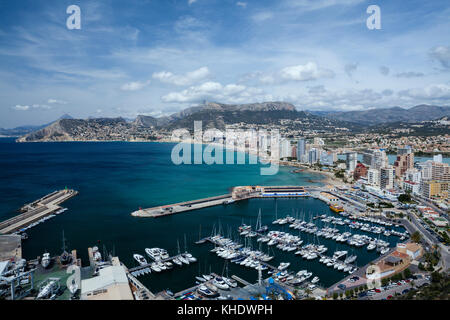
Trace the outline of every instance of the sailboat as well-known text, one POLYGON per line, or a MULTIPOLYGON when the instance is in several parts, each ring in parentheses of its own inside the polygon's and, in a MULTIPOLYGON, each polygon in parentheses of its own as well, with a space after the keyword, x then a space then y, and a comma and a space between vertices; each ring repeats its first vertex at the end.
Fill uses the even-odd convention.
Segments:
POLYGON ((66 247, 64 233, 64 229, 63 232, 63 251, 61 255, 60 256, 60 260, 61 264, 65 265, 66 264, 70 263, 72 260, 72 256, 66 251, 66 247))
POLYGON ((256 232, 263 233, 267 231, 268 231, 268 226, 264 225, 265 226, 262 226, 261 217, 261 209, 259 209, 259 211, 256 226, 256 232))

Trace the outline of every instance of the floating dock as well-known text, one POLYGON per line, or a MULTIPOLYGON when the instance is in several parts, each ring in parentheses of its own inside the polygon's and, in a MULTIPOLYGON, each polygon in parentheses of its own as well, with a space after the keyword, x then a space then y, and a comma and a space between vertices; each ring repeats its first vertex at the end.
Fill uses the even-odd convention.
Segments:
POLYGON ((36 221, 63 208, 58 205, 78 194, 78 191, 67 189, 64 190, 56 191, 37 200, 31 203, 25 205, 19 210, 23 213, 13 217, 0 223, 0 234, 6 234, 11 233, 20 229, 36 221))
POLYGON ((151 217, 156 218, 189 211, 220 205, 224 205, 238 201, 254 198, 301 197, 307 197, 311 195, 305 187, 299 186, 240 186, 238 187, 234 187, 232 193, 219 196, 172 204, 155 207, 144 209, 140 209, 131 213, 132 216, 139 217, 151 217))

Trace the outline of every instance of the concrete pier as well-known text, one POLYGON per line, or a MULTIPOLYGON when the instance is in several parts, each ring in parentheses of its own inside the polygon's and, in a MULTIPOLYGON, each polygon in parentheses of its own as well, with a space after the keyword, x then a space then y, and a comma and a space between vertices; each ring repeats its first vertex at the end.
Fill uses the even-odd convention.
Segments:
POLYGON ((11 233, 20 229, 36 221, 61 209, 60 204, 78 194, 76 190, 66 189, 64 190, 56 191, 44 197, 29 204, 24 205, 20 210, 23 213, 13 217, 0 223, 0 233, 5 234, 11 233))
POLYGON ((307 197, 311 195, 305 187, 299 186, 237 186, 239 187, 234 187, 232 193, 219 196, 172 204, 144 209, 140 209, 131 213, 132 216, 139 217, 151 217, 155 218, 209 207, 231 203, 237 201, 245 200, 253 198, 276 198, 281 197, 286 198, 307 197))
POLYGON ((141 209, 132 213, 132 216, 139 217, 153 217, 153 218, 165 216, 204 208, 224 204, 233 200, 230 194, 220 196, 207 198, 191 201, 156 207, 145 209, 141 209))

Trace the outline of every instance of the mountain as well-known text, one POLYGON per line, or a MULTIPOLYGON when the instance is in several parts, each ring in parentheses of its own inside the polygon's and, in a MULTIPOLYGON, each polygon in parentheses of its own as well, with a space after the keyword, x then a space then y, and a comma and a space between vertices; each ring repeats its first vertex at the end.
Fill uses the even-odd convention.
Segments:
POLYGON ((450 107, 446 106, 440 107, 441 106, 419 105, 409 109, 406 109, 399 107, 376 109, 371 109, 360 111, 334 112, 323 114, 326 118, 357 123, 368 125, 372 125, 395 122, 417 122, 433 120, 447 116, 450 116, 450 107))
POLYGON ((73 119, 70 115, 66 114, 64 114, 56 120, 46 124, 40 125, 35 125, 21 126, 9 129, 0 128, 0 136, 3 136, 16 137, 25 135, 29 133, 37 131, 46 127, 59 120, 64 119, 73 119))
POLYGON ((337 127, 358 128, 358 125, 338 120, 329 119, 302 111, 297 111, 293 105, 285 102, 269 102, 246 104, 224 104, 212 102, 207 102, 199 106, 191 107, 167 117, 156 118, 149 116, 139 115, 132 123, 122 118, 103 118, 82 120, 78 119, 61 119, 43 128, 23 136, 16 141, 20 142, 43 141, 74 141, 97 140, 103 141, 112 140, 153 140, 161 133, 168 135, 173 129, 184 128, 193 131, 194 121, 202 121, 203 129, 214 128, 224 130, 228 124, 266 125, 270 128, 277 125, 294 130, 304 130, 308 129, 321 130, 333 130, 337 127))
POLYGON ((16 140, 19 142, 50 141, 74 141, 97 140, 105 141, 112 140, 123 140, 123 133, 128 133, 132 126, 132 125, 122 118, 98 118, 85 120, 79 119, 60 119, 41 129, 25 135, 16 140))

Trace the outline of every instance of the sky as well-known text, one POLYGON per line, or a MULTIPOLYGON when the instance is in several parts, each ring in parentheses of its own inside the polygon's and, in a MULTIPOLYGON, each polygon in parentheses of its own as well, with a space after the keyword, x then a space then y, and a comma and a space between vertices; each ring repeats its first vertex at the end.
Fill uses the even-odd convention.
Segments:
POLYGON ((421 1, 383 0, 129 0, 80 1, 71 0, 0 0, 0 127, 9 128, 24 125, 36 125, 50 122, 67 113, 76 118, 101 117, 118 117, 133 118, 137 115, 165 116, 205 101, 228 103, 248 103, 268 101, 283 101, 293 103, 298 110, 326 110, 347 111, 398 106, 408 108, 419 104, 450 105, 450 2, 446 0, 421 1), (66 11, 71 4, 80 7, 81 29, 68 29, 66 22, 70 15, 66 11), (380 7, 381 29, 369 29, 365 21, 372 15, 366 11, 371 4, 380 7))

